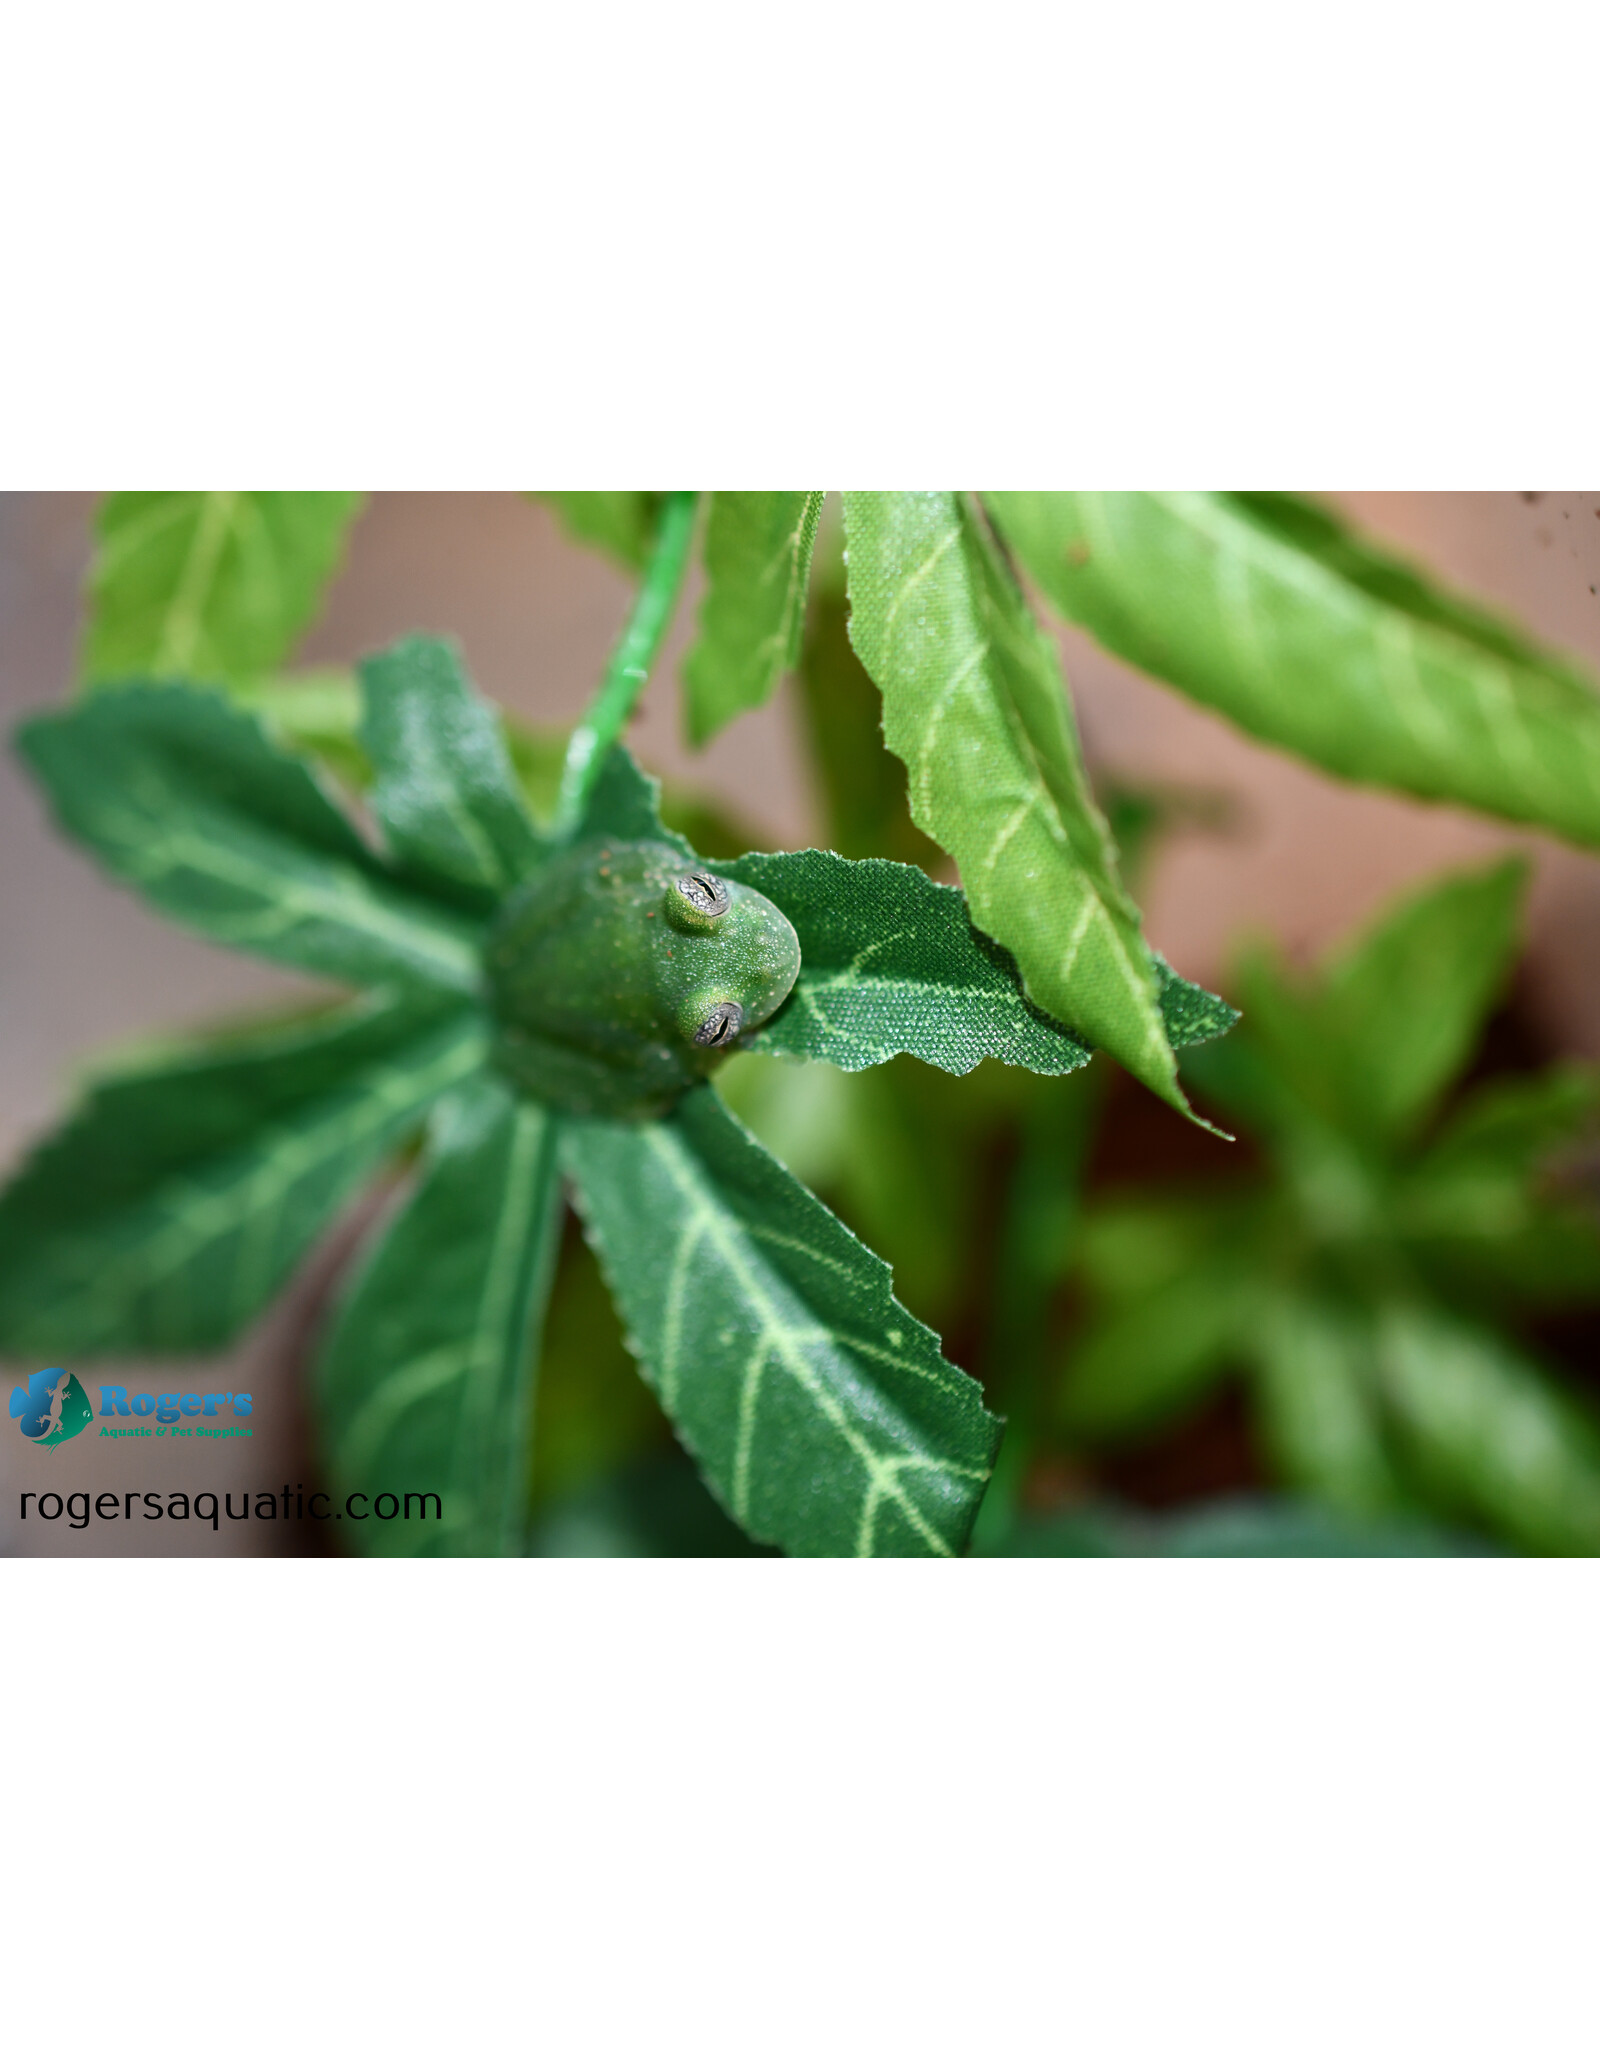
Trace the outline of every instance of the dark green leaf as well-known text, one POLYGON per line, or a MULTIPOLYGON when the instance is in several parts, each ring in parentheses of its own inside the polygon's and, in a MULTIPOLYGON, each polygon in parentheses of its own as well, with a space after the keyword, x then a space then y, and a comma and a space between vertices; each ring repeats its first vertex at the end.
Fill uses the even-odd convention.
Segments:
MULTIPOLYGON (((759 890, 790 919, 802 943, 802 968, 795 990, 773 1021, 750 1040, 750 1049, 826 1061, 852 1072, 906 1053, 954 1073, 967 1073, 984 1057, 1047 1074, 1063 1075, 1085 1065, 1090 1051, 1081 1038, 1027 1000, 1011 956, 971 924, 961 890, 932 882, 921 870, 883 860, 848 861, 833 852, 813 850, 797 853, 749 854, 734 862, 712 863, 717 872, 759 890)), ((1163 970, 1163 1002, 1179 1044, 1229 1028, 1236 1015, 1224 1003, 1163 970)))
POLYGON ((542 861, 546 851, 518 787, 498 713, 470 687, 453 648, 438 640, 413 636, 364 662, 360 668, 363 708, 361 740, 376 774, 369 798, 392 857, 407 880, 480 911, 488 911, 542 861))
POLYGON ((1010 957, 970 923, 961 890, 934 883, 921 870, 883 860, 847 861, 831 851, 750 855, 716 866, 716 872, 761 891, 789 918, 801 940, 802 968, 794 992, 773 1020, 749 1041, 749 1049, 826 1061, 852 1072, 906 1052, 953 1073, 965 1073, 987 1056, 1059 1076, 1085 1065, 1090 1052, 1079 1037, 1027 1001, 1010 957))
POLYGON ((621 567, 634 572, 641 570, 647 557, 664 493, 616 491, 612 492, 545 492, 534 494, 552 505, 571 539, 608 555, 621 567))
POLYGON ((1593 1415, 1546 1377, 1534 1362, 1497 1334, 1418 1302, 1394 1307, 1386 1314, 1380 1331, 1379 1366, 1385 1399, 1411 1462, 1428 1491, 1448 1507, 1471 1510, 1516 1542, 1536 1551, 1590 1555, 1600 1551, 1600 1430, 1593 1415))
POLYGON ((646 774, 620 743, 609 749, 576 836, 580 838, 611 838, 623 841, 657 840, 674 846, 688 860, 695 859, 695 851, 687 841, 664 826, 660 814, 661 786, 658 780, 646 774))
POLYGON ((736 1123, 709 1089, 700 1088, 664 1120, 640 1125, 588 1122, 567 1125, 562 1150, 583 1214, 644 1372, 717 1496, 748 1532, 798 1555, 949 1554, 962 1550, 992 1464, 1000 1425, 983 1410, 980 1387, 941 1357, 937 1338, 893 1300, 889 1270, 736 1123))
POLYGON ((340 1492, 364 1491, 375 1508, 384 1494, 396 1496, 397 1515, 344 1522, 341 1538, 367 1554, 520 1555, 527 1520, 528 1444, 537 1357, 536 1336, 549 1286, 561 1206, 553 1120, 537 1104, 514 1096, 496 1079, 482 1075, 439 1106, 421 1179, 368 1258, 341 1305, 319 1363, 318 1393, 332 1476, 340 1492))
POLYGON ((692 745, 700 746, 734 717, 767 701, 783 674, 795 666, 799 648, 811 557, 824 494, 820 492, 713 492, 704 544, 708 586, 699 613, 699 635, 683 669, 687 734, 692 745))
POLYGON ((1038 628, 986 531, 957 494, 929 492, 845 494, 852 642, 884 696, 886 742, 907 764, 913 818, 955 858, 977 923, 1012 952, 1033 1003, 1112 1055, 1166 1100, 1187 1112, 1161 1018, 1155 972, 1140 933, 1138 913, 1119 883, 1108 830, 1089 792, 1055 647, 1038 628))
POLYGON ((1052 601, 1114 652, 1220 711, 1253 735, 1301 755, 1337 775, 1466 805, 1600 846, 1600 700, 1593 678, 1449 596, 1430 592, 1419 577, 1334 530, 1334 521, 1219 493, 1034 493, 990 493, 987 501, 1009 545, 1052 601))
POLYGON ((110 494, 98 515, 96 553, 89 575, 89 618, 83 663, 85 679, 93 683, 133 677, 186 677, 209 681, 244 680, 280 668, 320 606, 363 494, 344 492, 131 492, 110 494))
POLYGON ((77 1116, 35 1153, 0 1199, 0 1346, 15 1356, 204 1351, 225 1342, 265 1305, 327 1223, 423 1117, 432 1101, 483 1063, 484 1029, 471 1010, 409 1004, 387 994, 265 1029, 168 1047, 96 1082, 77 1116))
POLYGON ((217 692, 170 684, 130 685, 94 694, 65 712, 34 719, 19 730, 18 748, 49 794, 59 825, 89 846, 112 872, 135 886, 159 909, 218 941, 345 981, 382 983, 402 979, 468 990, 478 986, 479 967, 473 926, 401 890, 320 787, 306 763, 274 748, 260 721, 217 692))

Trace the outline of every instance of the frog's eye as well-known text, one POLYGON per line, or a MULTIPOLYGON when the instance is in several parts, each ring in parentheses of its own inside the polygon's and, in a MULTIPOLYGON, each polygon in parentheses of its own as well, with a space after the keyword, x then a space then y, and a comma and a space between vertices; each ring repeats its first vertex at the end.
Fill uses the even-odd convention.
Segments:
POLYGON ((729 890, 719 878, 700 870, 690 870, 676 876, 669 884, 666 893, 667 912, 670 921, 681 929, 706 932, 730 909, 732 900, 729 890))
POLYGON ((693 1032, 693 1043, 699 1047, 718 1048, 730 1046, 736 1041, 742 1028, 744 1013, 741 1005, 733 1001, 723 1001, 713 1007, 693 1032))

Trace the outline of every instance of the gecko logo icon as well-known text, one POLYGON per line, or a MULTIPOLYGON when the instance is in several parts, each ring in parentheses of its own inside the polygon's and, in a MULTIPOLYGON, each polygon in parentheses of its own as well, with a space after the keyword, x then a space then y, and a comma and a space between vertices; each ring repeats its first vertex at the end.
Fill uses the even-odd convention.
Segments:
POLYGON ((81 1384, 65 1367, 43 1370, 30 1375, 26 1388, 15 1387, 10 1396, 10 1415, 18 1420, 21 1433, 27 1439, 52 1451, 79 1434, 91 1420, 90 1402, 81 1384))

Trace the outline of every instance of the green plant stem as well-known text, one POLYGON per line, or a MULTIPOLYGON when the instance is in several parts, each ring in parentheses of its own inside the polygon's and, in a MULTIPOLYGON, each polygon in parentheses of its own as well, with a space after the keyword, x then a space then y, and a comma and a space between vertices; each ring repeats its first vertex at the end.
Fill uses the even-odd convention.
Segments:
POLYGON ((565 757, 555 819, 557 834, 567 834, 577 825, 611 745, 618 739, 641 693, 675 605, 688 557, 698 494, 691 492, 668 493, 660 511, 654 543, 630 617, 591 704, 571 735, 565 757))

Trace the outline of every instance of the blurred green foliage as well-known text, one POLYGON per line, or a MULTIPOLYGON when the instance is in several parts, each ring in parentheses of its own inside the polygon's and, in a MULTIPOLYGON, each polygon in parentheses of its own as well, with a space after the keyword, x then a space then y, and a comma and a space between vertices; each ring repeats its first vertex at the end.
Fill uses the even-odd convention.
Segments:
POLYGON ((1428 1512, 1471 1522, 1516 1546, 1555 1553, 1600 1551, 1600 1419, 1518 1332, 1530 1317, 1600 1301, 1600 1241, 1591 1186, 1600 1078, 1577 1066, 1491 1080, 1449 1102, 1518 950, 1523 866, 1513 861, 1444 879, 1402 901, 1310 978, 1296 977, 1265 947, 1245 956, 1237 979, 1246 1021, 1226 1044, 1197 1050, 1184 1061, 1188 1080, 1260 1144, 1261 1169, 1231 1182, 1168 1186, 1100 1201, 1082 1226, 1079 1260, 1091 1314, 1066 1347, 1058 1418, 1077 1443, 1097 1447, 1160 1430, 1206 1399, 1228 1377, 1244 1377, 1263 1454, 1282 1480, 1349 1517, 1428 1512))

